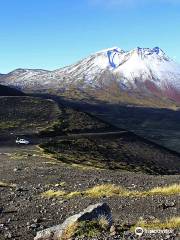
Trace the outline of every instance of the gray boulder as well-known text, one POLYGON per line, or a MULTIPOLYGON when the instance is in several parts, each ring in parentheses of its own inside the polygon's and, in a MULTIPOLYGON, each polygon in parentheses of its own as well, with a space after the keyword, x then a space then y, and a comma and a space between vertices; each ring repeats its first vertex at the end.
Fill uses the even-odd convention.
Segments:
POLYGON ((66 219, 62 224, 37 232, 37 234, 34 240, 60 240, 63 235, 64 231, 71 225, 78 222, 87 221, 97 220, 103 216, 106 218, 109 224, 109 227, 111 227, 112 223, 112 217, 110 207, 105 203, 97 203, 99 204, 91 205, 88 207, 83 211, 78 214, 72 216, 66 219))

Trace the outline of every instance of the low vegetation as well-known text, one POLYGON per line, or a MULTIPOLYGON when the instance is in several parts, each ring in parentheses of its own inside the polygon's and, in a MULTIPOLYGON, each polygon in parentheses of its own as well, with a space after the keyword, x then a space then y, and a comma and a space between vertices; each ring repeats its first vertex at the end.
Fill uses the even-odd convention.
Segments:
POLYGON ((58 119, 51 125, 44 129, 40 132, 40 135, 51 136, 64 135, 72 133, 76 133, 80 134, 81 133, 92 132, 111 131, 116 128, 102 121, 100 121, 95 117, 93 117, 86 113, 68 108, 61 107, 61 114, 60 114, 58 119))
POLYGON ((14 131, 12 130, 25 131, 37 132, 39 131, 48 125, 53 123, 58 117, 60 113, 60 112, 57 105, 52 101, 33 97, 28 97, 22 96, 24 97, 0 97, 0 131, 14 131))
POLYGON ((104 232, 108 231, 109 229, 109 223, 107 217, 102 215, 103 216, 100 216, 98 220, 87 221, 77 222, 69 225, 65 230, 61 239, 62 240, 68 240, 72 238, 72 237, 76 239, 88 239, 95 238, 102 234, 104 232))
POLYGON ((159 229, 157 230, 162 229, 179 229, 180 227, 180 217, 174 217, 172 218, 164 220, 166 221, 161 221, 158 219, 148 222, 148 221, 141 220, 137 222, 136 227, 142 227, 144 229, 152 229, 154 230, 159 229))
POLYGON ((68 193, 64 191, 59 191, 49 190, 41 194, 43 198, 44 197, 50 198, 57 197, 71 198, 79 196, 87 197, 92 198, 110 197, 116 197, 114 196, 123 197, 145 197, 159 195, 179 195, 180 193, 180 184, 175 184, 168 186, 158 187, 145 191, 131 191, 124 188, 120 186, 118 186, 111 184, 105 184, 103 185, 99 185, 88 189, 83 191, 76 191, 68 193))
POLYGON ((74 139, 58 140, 46 143, 41 145, 45 152, 48 153, 53 154, 55 158, 62 162, 73 165, 76 164, 103 169, 120 170, 137 172, 141 172, 151 174, 163 174, 165 175, 178 173, 180 168, 180 156, 164 148, 142 139, 135 135, 129 132, 123 132, 119 134, 112 136, 104 136, 99 137, 95 135, 91 137, 85 137, 81 136, 74 139))
POLYGON ((173 184, 173 185, 162 187, 158 187, 154 188, 151 190, 147 191, 147 195, 170 195, 179 194, 180 196, 180 184, 173 184))
MULTIPOLYGON (((108 235, 110 234, 108 220, 106 216, 102 216, 97 220, 79 222, 75 222, 75 223, 69 225, 65 230, 61 239, 59 240, 68 240, 73 238, 74 239, 89 239, 96 238, 103 235, 103 233, 108 233, 108 235)), ((151 221, 147 221, 141 220, 137 222, 134 226, 129 229, 127 229, 123 226, 117 226, 117 229, 116 229, 119 233, 123 235, 123 231, 126 230, 124 229, 129 230, 134 233, 135 228, 138 227, 142 227, 143 229, 150 230, 159 230, 172 229, 172 230, 180 228, 180 217, 172 217, 172 218, 162 221, 158 219, 151 221)))
POLYGON ((57 191, 49 190, 41 194, 43 198, 44 197, 52 198, 55 197, 61 197, 66 195, 66 192, 64 191, 57 191))
MULTIPOLYGON (((143 106, 157 108, 165 108, 176 109, 180 106, 171 100, 166 98, 153 96, 153 97, 146 95, 148 94, 140 95, 138 94, 140 93, 122 91, 119 87, 119 85, 116 81, 112 81, 110 86, 109 86, 104 87, 103 84, 101 88, 96 89, 89 87, 87 87, 82 93, 82 90, 78 90, 76 86, 70 88, 65 91, 60 95, 71 100, 79 100, 89 102, 87 101, 96 102, 104 102, 122 105, 143 106)), ((106 72, 105 74, 106 76, 102 75, 101 77, 104 83, 104 79, 107 78, 106 72)), ((113 76, 108 76, 108 81, 113 76)))
POLYGON ((64 231, 62 237, 58 240, 66 240, 70 239, 74 236, 76 231, 78 228, 78 223, 72 223, 74 224, 69 224, 69 225, 64 231))
POLYGON ((25 152, 21 153, 23 152, 15 152, 11 154, 10 159, 13 160, 18 160, 27 159, 29 154, 27 153, 23 153, 25 152))
POLYGON ((13 188, 17 186, 15 184, 11 184, 0 181, 0 187, 8 187, 13 188))

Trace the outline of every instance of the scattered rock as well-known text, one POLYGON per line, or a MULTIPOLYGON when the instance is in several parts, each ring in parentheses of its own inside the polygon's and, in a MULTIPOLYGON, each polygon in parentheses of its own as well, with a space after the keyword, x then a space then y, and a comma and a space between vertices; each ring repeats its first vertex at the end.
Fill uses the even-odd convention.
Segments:
POLYGON ((29 190, 20 186, 21 187, 17 187, 16 190, 18 192, 24 192, 29 191, 29 190))
POLYGON ((163 209, 172 208, 170 207, 175 207, 176 206, 176 202, 174 201, 167 201, 162 204, 163 209))
POLYGON ((5 239, 11 239, 12 238, 12 234, 10 232, 6 232, 4 235, 5 239))
POLYGON ((22 170, 19 168, 14 168, 13 171, 16 172, 22 170))
POLYGON ((100 204, 91 205, 83 211, 78 214, 72 216, 66 219, 63 224, 52 227, 44 230, 37 233, 37 236, 33 239, 36 240, 59 240, 64 232, 67 228, 70 225, 77 222, 86 221, 90 221, 99 219, 100 216, 105 216, 108 221, 109 225, 110 228, 112 224, 112 217, 110 207, 105 203, 98 203, 100 204))
POLYGON ((0 230, 4 228, 5 225, 3 223, 1 224, 0 225, 0 230))
POLYGON ((34 221, 32 222, 36 223, 40 223, 42 220, 39 218, 37 218, 32 220, 34 221))
POLYGON ((110 236, 115 236, 116 234, 116 229, 114 225, 112 225, 110 229, 110 236))
POLYGON ((31 230, 32 229, 35 229, 39 227, 39 224, 34 223, 30 225, 31 230))
POLYGON ((3 213, 3 209, 4 211, 3 207, 0 207, 0 214, 3 213))

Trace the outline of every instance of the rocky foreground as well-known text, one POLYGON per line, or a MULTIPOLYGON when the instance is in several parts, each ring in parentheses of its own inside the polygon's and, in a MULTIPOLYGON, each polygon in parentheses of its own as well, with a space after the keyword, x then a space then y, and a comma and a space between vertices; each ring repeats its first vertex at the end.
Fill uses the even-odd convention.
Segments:
MULTIPOLYGON (((113 229, 109 234, 105 233, 95 239, 124 239, 138 239, 132 229, 140 220, 152 221, 158 219, 162 222, 179 216, 180 212, 179 195, 170 193, 166 194, 156 194, 142 197, 137 195, 132 197, 127 194, 109 196, 107 193, 93 196, 91 195, 87 196, 85 191, 95 186, 110 185, 121 186, 128 191, 132 192, 144 192, 158 186, 163 187, 179 183, 180 175, 172 176, 155 176, 143 174, 137 174, 124 171, 118 171, 106 170, 84 167, 80 165, 69 165, 59 162, 49 155, 45 155, 38 147, 34 146, 20 147, 14 146, 1 146, 0 151, 0 239, 31 240, 35 237, 38 231, 63 223, 69 217, 82 211, 90 205, 102 202, 106 202, 109 206, 112 212, 113 229), (64 194, 74 193, 69 198, 64 194), (59 195, 53 194, 48 195, 43 193, 59 193, 59 195)), ((141 239, 178 239, 178 228, 163 235, 157 233, 144 235, 141 239)), ((83 239, 91 239, 87 237, 83 239)))

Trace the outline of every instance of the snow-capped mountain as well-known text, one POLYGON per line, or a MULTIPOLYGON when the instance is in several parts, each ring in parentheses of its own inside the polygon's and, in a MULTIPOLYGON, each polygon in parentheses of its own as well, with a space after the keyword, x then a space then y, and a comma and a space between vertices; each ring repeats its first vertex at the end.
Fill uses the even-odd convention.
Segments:
POLYGON ((139 48, 129 51, 125 51, 116 47, 95 53, 73 65, 53 71, 21 69, 18 69, 0 78, 0 82, 4 84, 14 86, 24 90, 30 89, 32 91, 46 89, 68 89, 70 85, 72 85, 83 90, 89 87, 97 89, 108 88, 112 83, 116 82, 120 89, 127 91, 151 94, 172 99, 173 100, 180 102, 180 65, 175 62, 166 55, 160 48, 156 47, 152 49, 148 48, 139 48))

